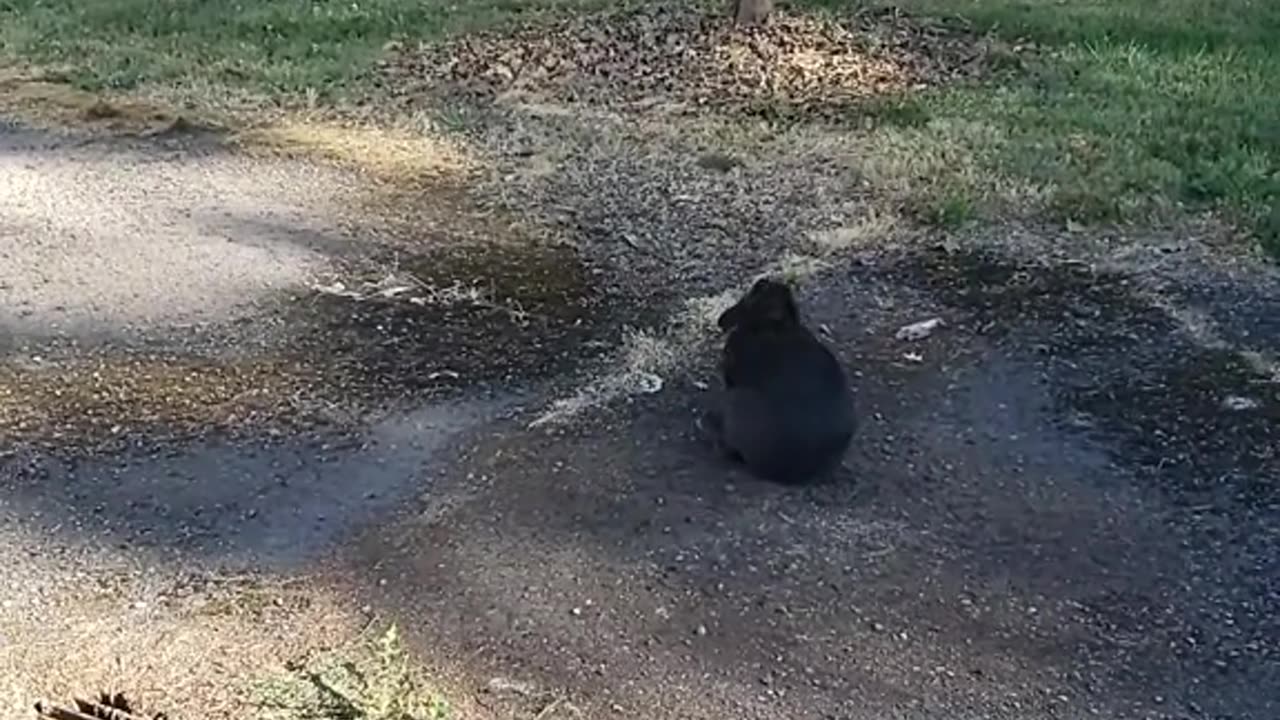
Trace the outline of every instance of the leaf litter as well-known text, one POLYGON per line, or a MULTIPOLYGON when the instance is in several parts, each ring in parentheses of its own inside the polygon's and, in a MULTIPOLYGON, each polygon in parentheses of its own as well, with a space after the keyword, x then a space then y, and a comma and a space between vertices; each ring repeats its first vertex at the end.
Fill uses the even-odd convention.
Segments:
POLYGON ((493 98, 512 93, 573 104, 638 108, 664 107, 694 111, 709 108, 732 112, 750 112, 773 106, 785 106, 805 113, 829 111, 855 101, 980 76, 989 71, 996 52, 1015 53, 1022 49, 1002 46, 991 37, 980 37, 953 23, 908 17, 893 9, 872 9, 835 16, 777 13, 765 26, 737 27, 722 13, 656 4, 605 11, 546 24, 467 35, 444 43, 395 48, 381 68, 394 97, 433 94, 474 98, 493 98))

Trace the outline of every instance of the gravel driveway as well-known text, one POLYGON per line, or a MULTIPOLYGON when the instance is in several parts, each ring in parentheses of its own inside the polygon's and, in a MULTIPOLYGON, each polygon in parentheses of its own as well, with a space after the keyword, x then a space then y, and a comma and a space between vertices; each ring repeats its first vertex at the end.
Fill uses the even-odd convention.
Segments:
POLYGON ((529 429, 528 421, 607 357, 626 309, 588 259, 490 259, 510 279, 547 261, 532 314, 487 301, 460 308, 387 301, 422 289, 396 280, 465 267, 438 258, 415 273, 396 257, 428 257, 378 220, 349 211, 360 177, 300 161, 251 159, 198 137, 111 141, 4 126, 0 133, 0 404, 9 414, 0 461, 0 702, 20 713, 39 695, 121 689, 160 709, 241 717, 234 683, 355 633, 372 617, 395 618, 466 716, 481 718, 1274 718, 1280 716, 1280 375, 1280 279, 1273 268, 1218 259, 1187 236, 1125 256, 1053 257, 1059 240, 1038 229, 1001 247, 977 238, 944 247, 927 236, 897 248, 852 253, 806 281, 802 300, 856 375, 863 425, 843 484, 789 492, 740 476, 697 444, 691 419, 713 374, 708 357, 667 378, 662 391, 593 410, 567 424, 529 429), (895 341, 900 325, 937 316, 947 321, 929 339, 895 341), (333 289, 334 277, 368 295, 360 301, 333 289), (245 612, 246 585, 269 599, 245 612))

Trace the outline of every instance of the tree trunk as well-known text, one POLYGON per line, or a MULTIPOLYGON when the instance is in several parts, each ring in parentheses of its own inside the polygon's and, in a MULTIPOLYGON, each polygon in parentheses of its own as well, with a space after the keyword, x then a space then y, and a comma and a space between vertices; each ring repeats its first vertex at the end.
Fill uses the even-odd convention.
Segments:
POLYGON ((756 25, 764 22, 773 11, 774 0, 730 0, 730 10, 736 24, 743 25, 756 25))

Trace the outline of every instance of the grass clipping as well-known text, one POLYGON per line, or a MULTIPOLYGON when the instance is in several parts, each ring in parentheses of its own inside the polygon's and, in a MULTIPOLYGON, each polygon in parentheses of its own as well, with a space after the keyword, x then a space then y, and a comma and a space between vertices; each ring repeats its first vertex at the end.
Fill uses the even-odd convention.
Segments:
POLYGON ((340 718, 346 720, 445 720, 453 715, 447 702, 425 688, 404 649, 397 626, 392 623, 371 646, 358 647, 354 653, 335 653, 318 658, 313 662, 292 666, 287 674, 264 681, 253 689, 261 720, 299 720, 303 718, 340 718))
POLYGON ((699 352, 706 352, 719 333, 718 318, 760 277, 775 277, 795 285, 817 274, 828 266, 825 258, 787 252, 740 287, 727 289, 716 295, 689 298, 665 327, 655 331, 637 331, 628 335, 615 361, 614 369, 599 376, 569 396, 555 400, 548 409, 528 424, 530 428, 566 423, 588 410, 605 406, 620 399, 640 394, 654 394, 664 387, 663 377, 680 370, 699 352))

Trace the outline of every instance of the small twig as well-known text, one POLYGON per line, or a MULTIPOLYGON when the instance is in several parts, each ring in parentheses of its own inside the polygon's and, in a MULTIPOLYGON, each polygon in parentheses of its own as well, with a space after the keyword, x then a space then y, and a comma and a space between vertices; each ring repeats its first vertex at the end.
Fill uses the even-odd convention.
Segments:
POLYGON ((563 697, 557 697, 549 703, 535 716, 534 720, 543 720, 549 716, 553 712, 563 703, 563 697))

